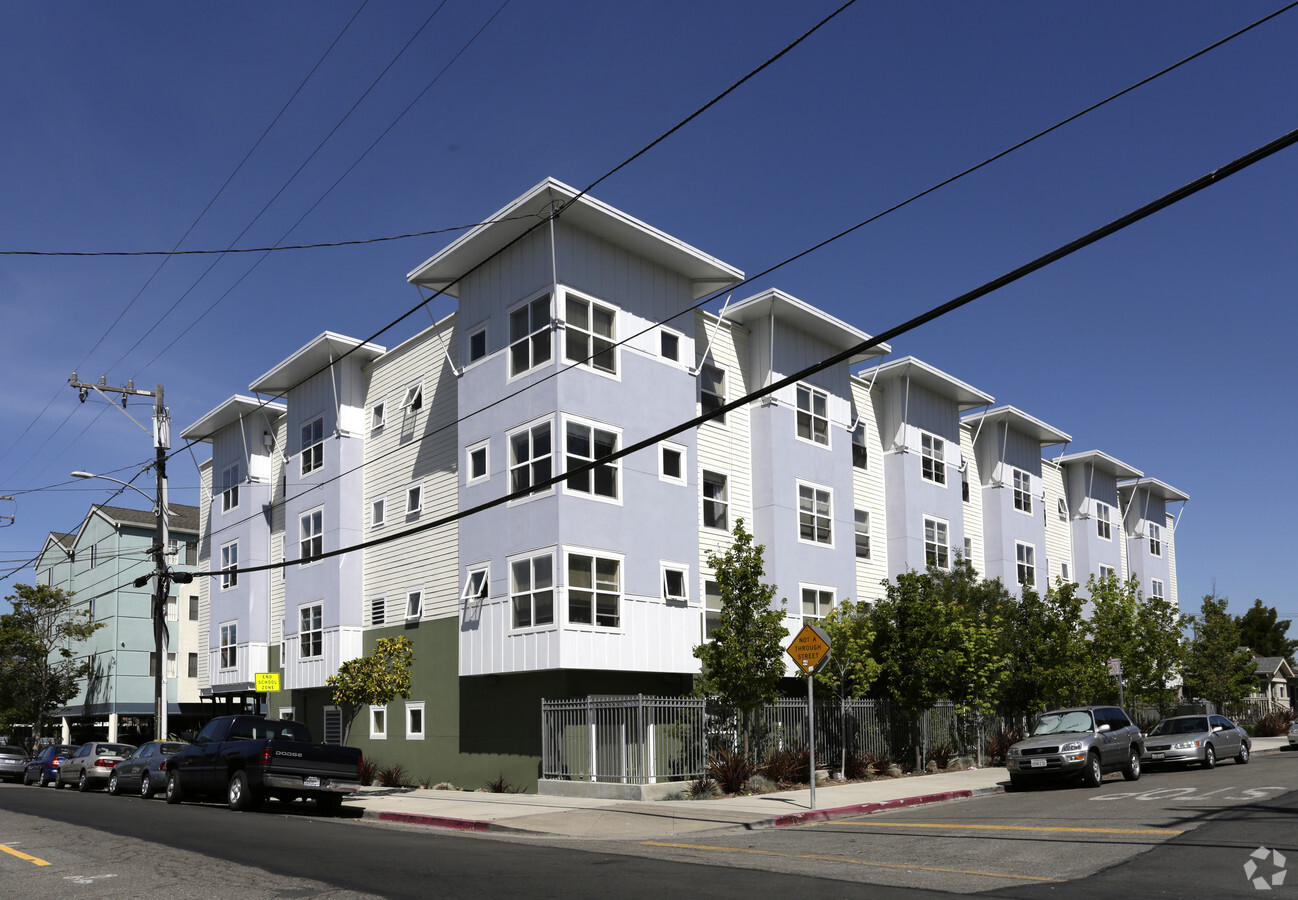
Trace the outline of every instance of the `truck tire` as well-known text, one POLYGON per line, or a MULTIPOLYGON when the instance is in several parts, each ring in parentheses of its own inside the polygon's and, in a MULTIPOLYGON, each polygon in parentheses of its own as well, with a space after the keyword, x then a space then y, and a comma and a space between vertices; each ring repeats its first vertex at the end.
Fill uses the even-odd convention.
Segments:
POLYGON ((168 804, 178 804, 182 802, 183 796, 182 788, 178 771, 172 768, 167 774, 165 797, 168 804))
POLYGON ((234 811, 251 811, 259 805, 258 799, 250 786, 245 770, 237 770, 231 776, 228 787, 228 807, 234 811))
POLYGON ((316 806, 319 813, 323 815, 336 816, 339 812, 341 808, 342 797, 338 794, 318 795, 315 799, 316 806))
POLYGON ((1099 755, 1093 751, 1088 756, 1083 774, 1083 780, 1086 786, 1094 788, 1100 786, 1103 778, 1103 774, 1099 755))

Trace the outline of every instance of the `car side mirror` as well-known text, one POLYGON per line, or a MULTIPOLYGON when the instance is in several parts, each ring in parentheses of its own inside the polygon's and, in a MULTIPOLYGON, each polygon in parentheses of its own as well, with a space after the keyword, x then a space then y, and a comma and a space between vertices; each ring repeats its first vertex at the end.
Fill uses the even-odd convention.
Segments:
POLYGON ((189 743, 194 743, 196 735, 191 729, 186 731, 182 732, 180 736, 182 740, 189 743))
POLYGON ((1111 726, 1106 723, 1100 725, 1096 728, 1097 733, 1105 733, 1111 730, 1111 726))
POLYGON ((1219 725, 1214 725, 1212 728, 1212 732, 1215 733, 1222 731, 1223 727, 1219 725))

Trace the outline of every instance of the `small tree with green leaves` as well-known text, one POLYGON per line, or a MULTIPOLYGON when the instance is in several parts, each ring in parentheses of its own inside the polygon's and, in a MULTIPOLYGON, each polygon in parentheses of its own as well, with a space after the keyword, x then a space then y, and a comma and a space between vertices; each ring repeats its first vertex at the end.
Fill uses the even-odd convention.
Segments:
POLYGON ((1187 696, 1201 697, 1217 705, 1218 709, 1244 698, 1253 690, 1255 683, 1255 667, 1252 652, 1241 644, 1238 620, 1227 612, 1228 598, 1218 596, 1215 591, 1203 597, 1200 614, 1192 622, 1193 636, 1189 643, 1184 678, 1187 696))
POLYGON ((333 700, 342 713, 344 729, 343 742, 348 742, 353 722, 360 709, 372 705, 386 705, 398 697, 409 699, 411 681, 410 668, 414 659, 413 646, 407 637, 380 638, 369 655, 343 663, 337 674, 328 677, 325 682, 332 690, 333 700))
POLYGON ((88 658, 77 654, 76 649, 105 624, 92 620, 88 609, 74 609, 72 593, 46 585, 32 586, 15 584, 15 594, 5 598, 12 603, 12 611, 0 617, 0 711, 11 722, 32 723, 34 740, 40 738, 46 716, 77 695, 80 682, 90 676, 92 665, 88 658))
POLYGON ((720 594, 721 608, 718 622, 709 641, 695 647, 692 654, 702 662, 700 687, 704 694, 713 699, 721 716, 738 715, 745 759, 751 758, 749 744, 753 714, 759 707, 776 700, 780 681, 785 675, 783 643, 789 632, 783 625, 785 600, 774 605, 775 588, 762 582, 764 574, 763 546, 755 543, 740 518, 735 522, 733 543, 724 554, 707 553, 707 563, 714 571, 720 594))
POLYGON ((1045 709, 1084 704, 1091 701, 1095 686, 1101 684, 1101 677, 1091 671, 1092 655, 1087 641, 1083 611, 1084 601, 1077 593, 1075 583, 1058 582, 1043 594, 1027 589, 1010 613, 1005 632, 1013 638, 1008 656, 1009 674, 1003 693, 1003 707, 1011 714, 1028 718, 1045 709))
MULTIPOLYGON (((835 693, 843 709, 843 728, 847 729, 846 703, 847 699, 864 697, 879 675, 880 667, 874 656, 874 630, 871 624, 871 604, 845 600, 829 612, 819 624, 830 640, 830 659, 825 668, 814 676, 819 683, 835 693)), ((842 753, 840 772, 847 770, 848 739, 845 733, 841 742, 842 753)))
POLYGON ((1117 683, 1104 684, 1105 660, 1115 658, 1121 660, 1122 676, 1125 686, 1124 699, 1130 708, 1145 704, 1165 709, 1174 697, 1173 681, 1182 669, 1184 658, 1184 628, 1187 621, 1171 603, 1153 598, 1145 600, 1134 577, 1122 583, 1115 574, 1101 578, 1090 578, 1088 586, 1094 608, 1088 627, 1092 657, 1089 668, 1090 677, 1100 677, 1097 687, 1098 694, 1112 703, 1119 698, 1117 683))

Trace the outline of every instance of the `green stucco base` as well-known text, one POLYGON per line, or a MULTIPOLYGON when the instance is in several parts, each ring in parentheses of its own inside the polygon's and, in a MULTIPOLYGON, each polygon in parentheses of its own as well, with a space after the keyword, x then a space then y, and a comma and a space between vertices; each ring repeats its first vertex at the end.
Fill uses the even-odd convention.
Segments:
MULTIPOLYGON (((357 714, 347 741, 381 768, 397 764, 405 770, 407 784, 447 782, 470 791, 502 777, 514 786, 535 793, 541 765, 541 699, 565 699, 608 694, 684 695, 691 689, 691 675, 566 670, 510 675, 463 677, 458 676, 459 620, 447 619, 366 631, 363 652, 370 653, 377 639, 405 635, 415 647, 410 700, 425 701, 426 734, 423 740, 406 740, 405 700, 399 698, 388 705, 387 739, 370 739, 367 709, 357 714)), ((317 739, 323 738, 324 707, 331 705, 327 689, 275 693, 269 697, 270 715, 279 707, 293 706, 295 718, 307 724, 317 739)))

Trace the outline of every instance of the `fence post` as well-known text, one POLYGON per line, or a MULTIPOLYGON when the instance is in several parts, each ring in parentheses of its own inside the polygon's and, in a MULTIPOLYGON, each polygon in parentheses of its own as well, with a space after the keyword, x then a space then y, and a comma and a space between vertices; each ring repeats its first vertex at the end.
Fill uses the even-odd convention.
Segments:
POLYGON ((593 703, 589 695, 586 699, 586 714, 588 730, 589 781, 594 782, 598 781, 597 751, 597 728, 593 703))

